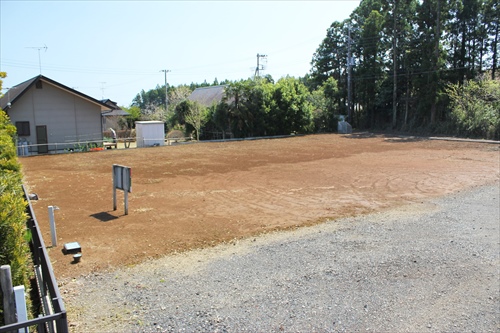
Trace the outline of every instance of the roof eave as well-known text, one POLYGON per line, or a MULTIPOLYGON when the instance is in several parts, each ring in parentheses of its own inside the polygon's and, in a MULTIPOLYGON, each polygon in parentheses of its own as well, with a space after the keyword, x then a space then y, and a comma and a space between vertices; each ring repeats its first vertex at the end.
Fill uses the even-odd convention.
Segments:
POLYGON ((41 80, 58 88, 66 91, 99 106, 101 110, 101 112, 106 111, 111 111, 113 110, 109 105, 105 104, 98 100, 92 97, 77 91, 42 75, 39 75, 31 79, 25 81, 11 88, 1 99, 0 108, 5 109, 10 102, 9 108, 18 100, 23 96, 25 92, 29 90, 35 83, 41 80), (12 99, 9 98, 9 93, 15 88, 14 94, 15 93, 12 99), (17 93, 16 89, 23 89, 17 93), (28 84, 24 87, 20 87, 24 84, 28 84))

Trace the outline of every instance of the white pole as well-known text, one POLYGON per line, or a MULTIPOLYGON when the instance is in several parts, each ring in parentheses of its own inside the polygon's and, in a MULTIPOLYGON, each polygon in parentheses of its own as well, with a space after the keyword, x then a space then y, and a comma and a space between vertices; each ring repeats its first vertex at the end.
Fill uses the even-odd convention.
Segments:
POLYGON ((55 222, 54 213, 54 209, 58 209, 56 208, 58 207, 54 208, 54 206, 48 206, 49 219, 51 232, 52 246, 53 247, 57 246, 57 239, 55 222))
MULTIPOLYGON (((13 288, 14 290, 16 306, 17 314, 17 322, 20 323, 28 321, 26 303, 25 287, 22 284, 21 286, 17 286, 13 288)), ((19 333, 23 333, 26 331, 23 329, 19 329, 18 331, 19 333)))

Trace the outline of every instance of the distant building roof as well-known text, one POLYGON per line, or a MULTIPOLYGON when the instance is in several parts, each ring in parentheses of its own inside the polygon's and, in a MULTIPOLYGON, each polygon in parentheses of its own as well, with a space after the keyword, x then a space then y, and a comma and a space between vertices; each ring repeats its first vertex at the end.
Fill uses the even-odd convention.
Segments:
POLYGON ((66 86, 60 83, 42 75, 37 76, 10 88, 5 95, 0 98, 0 108, 5 110, 8 106, 13 104, 30 88, 34 85, 39 84, 39 82, 44 82, 57 87, 79 97, 99 105, 102 111, 110 110, 111 108, 107 105, 98 100, 91 97, 66 86))
POLYGON ((109 99, 102 99, 101 102, 111 107, 112 109, 111 111, 107 111, 102 113, 103 116, 127 116, 130 114, 129 113, 121 109, 117 104, 117 103, 109 99))
POLYGON ((129 113, 121 109, 116 109, 114 110, 109 111, 105 112, 102 112, 102 115, 105 116, 129 116, 129 113))
POLYGON ((224 91, 226 87, 225 85, 221 85, 217 86, 213 86, 197 88, 194 90, 188 98, 191 101, 196 101, 202 105, 207 107, 220 102, 224 96, 224 91))
POLYGON ((109 99, 102 99, 101 102, 108 105, 113 107, 114 108, 118 108, 119 110, 119 107, 116 102, 113 101, 109 99))

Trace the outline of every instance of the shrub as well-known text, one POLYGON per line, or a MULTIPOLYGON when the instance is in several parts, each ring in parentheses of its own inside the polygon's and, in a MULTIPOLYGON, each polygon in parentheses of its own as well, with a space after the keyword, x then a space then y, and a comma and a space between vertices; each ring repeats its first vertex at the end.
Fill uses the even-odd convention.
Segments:
MULTIPOLYGON (((27 215, 26 214, 26 207, 27 203, 24 199, 22 187, 22 176, 20 170, 20 166, 15 153, 15 148, 14 139, 16 131, 15 127, 10 123, 8 118, 4 111, 0 110, 0 265, 10 265, 11 269, 13 286, 24 285, 27 291, 29 286, 29 269, 30 265, 29 248, 27 240, 28 234, 26 226, 27 215)), ((2 302, 0 302, 0 322, 3 322, 2 309, 2 302)))
POLYGON ((451 102, 451 119, 457 129, 457 134, 461 135, 491 139, 500 138, 500 80, 481 79, 468 81, 462 86, 455 84, 449 85, 446 90, 451 102))

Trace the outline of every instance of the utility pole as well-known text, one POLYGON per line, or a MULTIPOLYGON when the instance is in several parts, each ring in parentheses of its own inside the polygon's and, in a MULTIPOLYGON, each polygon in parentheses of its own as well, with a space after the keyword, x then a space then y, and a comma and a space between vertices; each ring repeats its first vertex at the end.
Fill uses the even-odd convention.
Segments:
POLYGON ((392 124, 392 128, 395 129, 397 124, 397 26, 396 22, 397 16, 397 0, 394 0, 393 15, 394 16, 393 21, 393 105, 392 124))
POLYGON ((351 47, 351 27, 349 24, 348 37, 348 56, 347 60, 348 72, 348 95, 347 112, 347 116, 348 122, 352 124, 352 67, 354 63, 352 56, 351 47))
POLYGON ((254 75, 254 79, 260 76, 260 70, 264 70, 264 65, 261 65, 260 62, 260 58, 267 58, 267 55, 265 55, 257 54, 257 64, 254 75))
POLYGON ((172 71, 164 69, 159 72, 164 72, 165 80, 165 94, 166 92, 165 101, 165 112, 169 111, 168 110, 168 96, 167 79, 167 73, 172 71))

